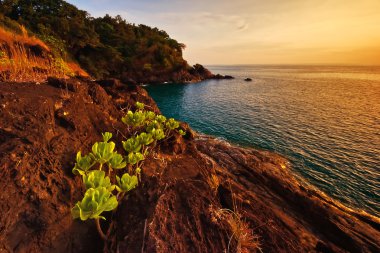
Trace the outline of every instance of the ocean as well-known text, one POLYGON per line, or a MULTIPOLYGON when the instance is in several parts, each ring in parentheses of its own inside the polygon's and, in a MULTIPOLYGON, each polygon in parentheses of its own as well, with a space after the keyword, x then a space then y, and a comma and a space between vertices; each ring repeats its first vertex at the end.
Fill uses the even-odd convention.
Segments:
POLYGON ((163 114, 189 123, 194 130, 221 138, 240 145, 273 151, 288 158, 295 173, 307 182, 350 207, 366 211, 380 218, 380 67, 337 66, 249 65, 237 66, 206 66, 214 73, 235 76, 234 80, 209 80, 194 84, 175 84, 147 85, 147 90, 157 103, 163 114), (252 82, 243 81, 247 77, 252 78, 252 82))

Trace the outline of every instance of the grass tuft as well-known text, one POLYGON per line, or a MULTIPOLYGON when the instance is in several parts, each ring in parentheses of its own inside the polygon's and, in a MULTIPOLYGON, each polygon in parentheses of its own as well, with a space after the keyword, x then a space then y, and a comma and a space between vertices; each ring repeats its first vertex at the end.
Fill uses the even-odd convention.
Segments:
POLYGON ((24 82, 28 81, 39 82, 46 80, 50 76, 61 78, 63 78, 77 74, 84 76, 88 75, 79 66, 74 63, 67 64, 62 58, 54 57, 49 48, 44 42, 33 36, 29 36, 26 30, 23 26, 20 26, 21 33, 10 31, 0 27, 0 81, 24 82))

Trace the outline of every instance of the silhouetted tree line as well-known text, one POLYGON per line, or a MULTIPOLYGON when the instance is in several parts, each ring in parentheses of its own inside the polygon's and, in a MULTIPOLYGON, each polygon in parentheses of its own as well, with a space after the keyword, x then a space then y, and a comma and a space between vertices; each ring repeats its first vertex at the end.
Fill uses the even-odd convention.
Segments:
POLYGON ((132 78, 147 75, 158 75, 173 72, 188 71, 190 68, 187 63, 182 57, 182 51, 186 46, 173 39, 164 31, 144 25, 137 25, 128 23, 120 16, 112 17, 108 15, 100 18, 93 18, 86 11, 80 10, 73 5, 61 0, 0 0, 0 15, 7 17, 18 22, 37 35, 49 45, 56 54, 67 60, 75 60, 94 77, 100 78, 105 77, 132 78))

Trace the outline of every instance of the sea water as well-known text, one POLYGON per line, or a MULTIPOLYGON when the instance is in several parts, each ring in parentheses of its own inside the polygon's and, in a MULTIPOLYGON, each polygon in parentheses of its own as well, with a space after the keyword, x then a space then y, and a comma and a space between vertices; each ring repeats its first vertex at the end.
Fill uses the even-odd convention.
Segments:
POLYGON ((286 66, 250 65, 248 66, 207 66, 212 72, 235 76, 234 80, 209 80, 194 84, 174 84, 150 85, 146 87, 149 93, 157 103, 163 114, 189 123, 192 128, 199 132, 216 136, 241 145, 274 151, 288 158, 294 171, 308 182, 334 198, 339 200, 351 207, 364 210, 380 217, 380 67, 328 66, 286 66), (244 81, 246 77, 252 78, 251 82, 244 81))

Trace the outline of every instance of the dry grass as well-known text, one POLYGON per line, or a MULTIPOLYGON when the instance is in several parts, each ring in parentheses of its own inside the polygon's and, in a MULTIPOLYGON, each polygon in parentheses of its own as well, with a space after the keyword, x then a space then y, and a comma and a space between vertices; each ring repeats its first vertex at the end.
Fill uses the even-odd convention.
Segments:
POLYGON ((23 34, 19 34, 9 31, 8 31, 0 27, 0 44, 6 44, 10 45, 20 43, 25 44, 31 46, 38 46, 42 48, 46 51, 50 51, 49 47, 43 42, 37 38, 33 36, 29 36, 26 30, 23 26, 20 26, 22 33, 23 34))
POLYGON ((228 246, 227 253, 234 252, 238 253, 261 252, 259 237, 255 235, 253 231, 249 226, 249 225, 243 218, 241 214, 237 211, 233 211, 229 209, 216 209, 210 208, 212 219, 214 223, 221 223, 227 226, 231 232, 229 241, 228 246), (232 252, 232 248, 236 249, 232 252))
POLYGON ((208 184, 214 193, 216 194, 219 186, 220 184, 219 177, 215 174, 211 174, 210 177, 207 177, 206 180, 208 184))
POLYGON ((9 81, 20 82, 31 81, 38 82, 46 80, 50 76, 58 77, 62 78, 76 74, 84 76, 89 76, 77 64, 73 63, 68 64, 63 59, 54 57, 45 43, 33 36, 28 35, 24 27, 21 26, 22 35, 8 31, 0 27, 0 81, 9 81))
POLYGON ((226 220, 230 226, 232 234, 230 242, 232 238, 236 241, 236 253, 245 253, 259 251, 260 249, 260 245, 259 238, 253 232, 249 227, 248 223, 244 221, 244 220, 240 214, 229 210, 225 214, 227 218, 226 220))
POLYGON ((248 223, 244 218, 241 212, 242 208, 237 206, 235 194, 232 192, 231 183, 229 183, 230 187, 230 191, 232 195, 232 200, 233 210, 227 209, 226 208, 218 209, 212 206, 211 205, 209 209, 213 222, 221 224, 225 227, 227 227, 230 232, 230 237, 226 253, 234 252, 239 253, 262 252, 260 245, 259 236, 255 235, 253 229, 250 228, 248 223), (232 249, 236 249, 233 252, 232 249))
POLYGON ((85 71, 76 63, 72 62, 68 62, 67 64, 68 66, 75 75, 85 77, 89 77, 89 74, 85 71))

